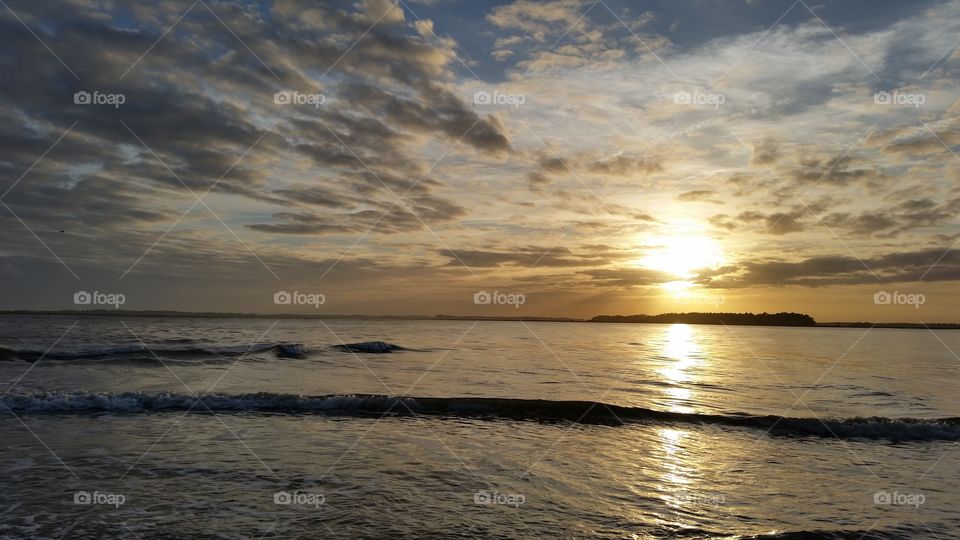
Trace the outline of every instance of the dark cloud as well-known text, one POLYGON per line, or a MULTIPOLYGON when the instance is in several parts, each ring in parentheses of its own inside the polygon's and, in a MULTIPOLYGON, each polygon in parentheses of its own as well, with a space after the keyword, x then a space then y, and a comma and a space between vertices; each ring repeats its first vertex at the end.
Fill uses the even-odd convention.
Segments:
POLYGON ((801 208, 788 212, 775 212, 767 214, 755 211, 745 211, 731 217, 725 214, 718 214, 709 218, 708 222, 715 227, 731 231, 735 231, 748 228, 757 232, 776 235, 781 235, 803 231, 806 227, 800 219, 809 213, 806 209, 801 208))
POLYGON ((910 199, 884 209, 856 214, 844 213, 833 213, 825 216, 822 223, 833 228, 838 228, 857 235, 867 236, 894 237, 903 232, 915 232, 918 228, 931 227, 952 222, 960 209, 960 199, 953 199, 940 203, 928 198, 922 199, 910 199))
POLYGON ((751 164, 758 165, 768 166, 776 162, 779 157, 779 148, 775 142, 768 140, 754 146, 751 158, 751 164))
POLYGON ((657 158, 637 157, 618 156, 601 160, 590 163, 586 166, 587 170, 594 173, 612 175, 628 175, 641 173, 645 174, 649 174, 663 170, 663 164, 661 160, 657 158))
POLYGON ((578 274, 588 277, 593 285, 600 287, 626 288, 649 286, 671 281, 677 279, 673 276, 655 270, 640 268, 600 268, 579 272, 578 274))
POLYGON ((493 268, 502 266, 535 267, 581 267, 608 264, 611 260, 612 254, 602 254, 594 251, 587 254, 578 254, 567 248, 559 247, 522 247, 512 250, 473 250, 459 249, 438 251, 439 254, 449 258, 448 265, 462 264, 476 268, 493 268))
POLYGON ((562 158, 549 158, 541 161, 540 165, 543 170, 552 173, 567 173, 570 169, 567 160, 562 158))
POLYGON ((677 196, 678 200, 685 202, 695 202, 699 201, 708 202, 716 204, 723 204, 722 202, 714 198, 718 193, 714 190, 693 190, 681 193, 677 196))
POLYGON ((859 161, 850 156, 841 156, 829 159, 805 158, 800 160, 800 166, 790 172, 790 176, 799 184, 822 184, 840 186, 845 186, 860 180, 882 178, 882 174, 869 168, 861 168, 855 167, 859 161))
POLYGON ((814 257, 795 262, 772 260, 744 263, 738 267, 726 268, 722 274, 713 277, 709 282, 710 286, 721 288, 734 288, 769 285, 797 285, 813 287, 832 285, 875 284, 923 281, 950 281, 960 279, 960 250, 945 248, 906 252, 900 252, 877 256, 860 258, 844 255, 814 257))

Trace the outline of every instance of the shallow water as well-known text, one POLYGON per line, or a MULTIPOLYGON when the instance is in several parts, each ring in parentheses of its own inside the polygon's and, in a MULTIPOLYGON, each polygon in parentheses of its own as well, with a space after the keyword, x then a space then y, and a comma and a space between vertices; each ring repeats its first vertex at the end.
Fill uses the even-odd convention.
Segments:
POLYGON ((0 317, 3 445, 0 449, 2 537, 286 538, 349 537, 713 537, 769 535, 780 537, 946 538, 960 536, 960 451, 958 379, 960 332, 938 331, 511 322, 71 317, 0 317), (351 353, 342 345, 379 340, 409 349, 385 354, 351 353), (289 357, 290 343, 304 345, 303 357, 289 357), (86 492, 98 504, 77 504, 86 492))

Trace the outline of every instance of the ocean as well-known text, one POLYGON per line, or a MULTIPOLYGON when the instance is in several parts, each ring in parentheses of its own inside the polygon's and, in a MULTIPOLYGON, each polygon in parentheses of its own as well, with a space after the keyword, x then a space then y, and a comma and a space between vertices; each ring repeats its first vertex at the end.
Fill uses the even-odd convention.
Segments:
POLYGON ((960 538, 960 358, 960 331, 878 329, 473 321, 7 315, 0 317, 1 538, 960 538))

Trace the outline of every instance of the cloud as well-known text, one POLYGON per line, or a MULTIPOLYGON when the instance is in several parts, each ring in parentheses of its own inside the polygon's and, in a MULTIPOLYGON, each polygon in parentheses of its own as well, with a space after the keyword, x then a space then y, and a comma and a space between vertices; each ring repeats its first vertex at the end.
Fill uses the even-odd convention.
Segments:
POLYGON ((581 254, 576 254, 568 248, 558 247, 523 247, 508 251, 486 250, 465 250, 461 249, 447 250, 439 250, 438 254, 449 257, 448 265, 462 264, 474 268, 492 268, 504 266, 515 266, 523 268, 546 267, 582 267, 608 263, 610 259, 597 253, 581 254))
POLYGON ((719 288, 737 288, 757 286, 774 286, 797 285, 812 287, 835 285, 880 284, 925 281, 951 281, 960 279, 960 251, 951 249, 929 249, 920 251, 898 252, 863 258, 845 255, 818 256, 794 262, 779 260, 747 262, 738 267, 727 268, 727 273, 709 279, 709 286, 719 288))
POLYGON ((677 199, 684 202, 694 202, 701 201, 716 204, 723 204, 723 202, 712 197, 718 194, 715 190, 692 190, 681 193, 677 196, 677 199))

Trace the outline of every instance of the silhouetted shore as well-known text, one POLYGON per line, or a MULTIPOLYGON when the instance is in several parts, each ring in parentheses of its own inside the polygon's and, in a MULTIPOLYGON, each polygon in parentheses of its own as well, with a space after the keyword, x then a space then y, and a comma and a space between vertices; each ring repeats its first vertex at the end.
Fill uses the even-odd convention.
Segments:
POLYGON ((185 317, 210 318, 320 319, 391 320, 443 320, 527 322, 584 322, 607 323, 733 325, 768 326, 786 326, 836 328, 948 329, 960 329, 960 323, 916 323, 832 322, 818 323, 809 315, 791 312, 773 313, 669 313, 654 315, 601 315, 588 319, 556 317, 518 316, 513 317, 440 315, 429 316, 409 315, 318 314, 273 314, 251 313, 114 310, 56 310, 44 311, 22 310, 0 311, 0 315, 37 315, 131 317, 185 317))
POLYGON ((811 315, 791 312, 769 313, 724 313, 694 312, 692 313, 668 313, 656 315, 630 315, 626 316, 614 315, 603 315, 592 318, 591 322, 613 323, 618 322, 626 323, 695 324, 737 325, 776 326, 801 326, 812 327, 818 325, 811 315))

